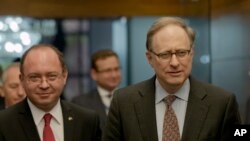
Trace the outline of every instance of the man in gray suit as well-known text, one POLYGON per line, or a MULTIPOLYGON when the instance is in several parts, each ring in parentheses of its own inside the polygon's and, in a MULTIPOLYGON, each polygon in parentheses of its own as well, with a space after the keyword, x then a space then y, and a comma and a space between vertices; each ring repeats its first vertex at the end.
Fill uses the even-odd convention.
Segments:
POLYGON ((192 28, 185 24, 182 19, 175 17, 163 17, 156 21, 150 28, 147 35, 147 41, 146 45, 147 49, 146 55, 148 62, 155 71, 155 75, 150 79, 137 84, 120 89, 115 92, 108 117, 107 124, 104 129, 103 141, 180 141, 213 141, 217 140, 224 141, 230 140, 230 125, 241 123, 236 100, 234 95, 220 88, 199 81, 190 76, 194 52, 194 48, 195 34, 192 28), (164 101, 170 97, 174 97, 175 100, 170 104, 164 101), (176 139, 171 138, 174 132, 176 139), (167 128, 172 125, 172 129, 167 128), (170 120, 176 121, 169 123, 170 120))
POLYGON ((51 45, 45 44, 39 44, 32 47, 25 52, 21 61, 20 70, 20 77, 21 83, 27 95, 27 98, 19 103, 0 112, 0 141, 99 141, 100 139, 99 117, 96 113, 67 102, 60 100, 60 96, 66 83, 68 72, 64 62, 62 53, 56 48, 51 45))
POLYGON ((72 102, 79 105, 96 111, 99 115, 101 123, 101 128, 102 130, 104 126, 106 121, 107 115, 114 90, 118 87, 121 81, 121 74, 119 58, 117 54, 113 51, 109 49, 101 49, 103 50, 99 50, 93 54, 92 53, 91 60, 91 75, 92 79, 96 82, 97 87, 91 91, 86 94, 83 94, 72 99, 72 102))

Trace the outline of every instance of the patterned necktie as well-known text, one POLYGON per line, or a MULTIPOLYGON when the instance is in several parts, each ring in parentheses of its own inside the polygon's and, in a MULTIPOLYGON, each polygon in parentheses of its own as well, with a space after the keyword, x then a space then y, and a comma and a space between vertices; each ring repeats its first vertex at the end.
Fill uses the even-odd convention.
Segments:
POLYGON ((55 140, 52 129, 51 130, 50 123, 52 116, 50 113, 46 113, 48 114, 45 114, 43 118, 44 118, 45 126, 44 124, 43 137, 43 141, 55 141, 55 140))
POLYGON ((168 95, 164 100, 164 101, 166 105, 166 110, 164 118, 163 132, 163 136, 162 141, 180 141, 180 136, 178 123, 177 118, 173 109, 172 106, 173 101, 177 98, 176 97, 175 95, 168 95))

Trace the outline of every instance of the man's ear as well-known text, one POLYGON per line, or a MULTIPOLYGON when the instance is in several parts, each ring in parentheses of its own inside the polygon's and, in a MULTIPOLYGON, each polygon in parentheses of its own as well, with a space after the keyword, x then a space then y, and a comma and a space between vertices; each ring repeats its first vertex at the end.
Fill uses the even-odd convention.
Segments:
POLYGON ((152 68, 152 56, 148 50, 145 54, 146 54, 146 57, 148 62, 151 66, 152 68))
POLYGON ((22 79, 24 79, 22 74, 20 72, 19 76, 19 80, 22 81, 24 80, 22 79))
POLYGON ((92 79, 96 81, 97 77, 97 71, 96 70, 92 68, 91 71, 91 75, 92 79))
POLYGON ((68 75, 68 71, 66 69, 63 73, 64 80, 64 84, 66 84, 68 75))

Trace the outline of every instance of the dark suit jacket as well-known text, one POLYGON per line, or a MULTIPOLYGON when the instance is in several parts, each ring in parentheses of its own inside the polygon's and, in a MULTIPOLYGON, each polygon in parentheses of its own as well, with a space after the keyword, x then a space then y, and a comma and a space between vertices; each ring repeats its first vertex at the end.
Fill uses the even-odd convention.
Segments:
MULTIPOLYGON (((0 111, 0 141, 40 141, 39 135, 35 124, 29 107, 26 98, 25 100, 5 110, 0 111)), ((97 115, 92 111, 87 110, 70 103, 63 101, 61 101, 62 110, 63 114, 64 130, 64 141, 100 141, 101 132, 99 126, 99 119, 97 115), (69 120, 69 117, 72 117, 72 120, 69 120)))
MULTIPOLYGON (((191 87, 188 102, 182 136, 182 141, 214 141, 216 140, 225 141, 229 140, 229 136, 231 136, 229 128, 232 124, 236 124, 240 123, 240 119, 238 111, 238 107, 235 98, 235 96, 217 87, 197 81, 190 77, 190 83, 191 87)), ((107 124, 104 129, 103 141, 158 141, 157 131, 155 105, 155 77, 149 80, 124 88, 117 90, 114 94, 107 121, 107 124)))
POLYGON ((3 97, 0 97, 0 110, 6 109, 5 108, 5 102, 3 97))
POLYGON ((250 97, 248 97, 246 103, 246 109, 245 116, 246 114, 245 120, 245 124, 250 124, 250 97))
POLYGON ((78 96, 72 99, 72 102, 83 107, 94 110, 95 111, 99 114, 100 120, 100 124, 102 130, 104 126, 106 121, 107 115, 106 116, 105 106, 102 101, 100 95, 97 90, 98 89, 95 89, 86 94, 78 96))

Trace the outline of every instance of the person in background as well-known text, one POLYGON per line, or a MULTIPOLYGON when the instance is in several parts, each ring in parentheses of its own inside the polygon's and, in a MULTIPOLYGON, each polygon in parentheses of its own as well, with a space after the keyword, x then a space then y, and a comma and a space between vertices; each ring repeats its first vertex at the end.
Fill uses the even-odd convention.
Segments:
POLYGON ((67 68, 63 59, 63 54, 54 46, 47 44, 39 44, 33 46, 26 51, 21 59, 20 72, 21 72, 20 77, 21 83, 28 97, 19 103, 4 110, 0 111, 0 141, 100 141, 101 131, 99 125, 99 116, 93 111, 88 110, 68 102, 59 99, 66 82, 68 74, 67 68))
POLYGON ((106 121, 106 119, 110 104, 113 94, 114 90, 118 87, 121 81, 121 72, 119 58, 117 54, 113 51, 108 49, 104 49, 98 51, 93 54, 92 53, 91 62, 91 75, 92 79, 96 82, 97 87, 88 93, 87 94, 83 94, 72 99, 72 102, 79 105, 87 108, 92 109, 98 112, 100 116, 101 124, 101 128, 103 128, 106 121))
MULTIPOLYGON (((246 100, 246 105, 245 116, 244 123, 246 124, 250 124, 250 96, 248 93, 248 96, 246 100)), ((250 69, 247 74, 248 76, 249 79, 250 77, 250 69)))
POLYGON ((2 81, 2 77, 3 69, 1 65, 0 67, 0 111, 2 108, 3 110, 5 106, 4 105, 4 96, 3 87, 2 84, 3 86, 2 81))
POLYGON ((3 71, 2 78, 3 85, 2 86, 3 92, 4 94, 5 108, 7 108, 18 103, 23 100, 26 96, 26 93, 25 93, 19 78, 20 72, 20 63, 12 63, 3 71))
POLYGON ((146 54, 147 60, 156 74, 151 78, 142 82, 115 91, 103 135, 103 141, 142 141, 146 140, 151 141, 213 141, 215 140, 228 141, 232 136, 230 128, 232 125, 241 123, 237 104, 235 96, 231 93, 210 84, 196 80, 191 74, 194 51, 195 33, 192 28, 187 25, 181 18, 175 17, 164 17, 157 20, 150 28, 147 34, 146 47, 146 54))

